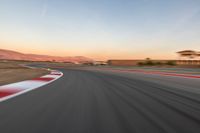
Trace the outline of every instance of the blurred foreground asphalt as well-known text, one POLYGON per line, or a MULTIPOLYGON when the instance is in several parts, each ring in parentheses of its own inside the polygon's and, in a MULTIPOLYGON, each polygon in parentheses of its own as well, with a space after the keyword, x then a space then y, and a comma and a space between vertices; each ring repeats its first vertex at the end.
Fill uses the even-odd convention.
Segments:
POLYGON ((172 77, 155 75, 122 73, 103 71, 94 71, 74 69, 61 69, 65 76, 50 84, 30 92, 11 99, 0 103, 0 132, 3 133, 200 133, 200 79, 191 79, 176 77, 172 77))

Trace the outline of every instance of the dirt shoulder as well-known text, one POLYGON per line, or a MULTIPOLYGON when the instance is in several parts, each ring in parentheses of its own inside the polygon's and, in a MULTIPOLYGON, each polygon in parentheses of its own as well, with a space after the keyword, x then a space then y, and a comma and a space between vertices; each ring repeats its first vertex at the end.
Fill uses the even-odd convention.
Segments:
POLYGON ((50 73, 46 70, 42 69, 32 69, 21 66, 20 67, 20 63, 16 62, 1 62, 0 60, 0 85, 3 85, 7 84, 21 81, 30 79, 34 78, 39 77, 48 73, 50 73))

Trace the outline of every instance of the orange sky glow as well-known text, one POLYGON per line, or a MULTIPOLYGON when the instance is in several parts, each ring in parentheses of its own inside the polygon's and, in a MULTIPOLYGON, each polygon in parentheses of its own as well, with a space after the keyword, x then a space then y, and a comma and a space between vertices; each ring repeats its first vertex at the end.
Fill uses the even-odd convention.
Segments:
POLYGON ((117 59, 144 59, 148 57, 154 59, 177 59, 176 51, 189 49, 192 50, 200 51, 200 1, 193 0, 185 1, 172 0, 166 1, 162 0, 158 1, 152 0, 132 0, 124 2, 123 0, 107 0, 84 2, 81 0, 71 1, 57 0, 59 1, 41 0, 22 0, 18 1, 12 0, 2 0, 0 3, 0 48, 3 49, 13 50, 25 53, 59 56, 83 56, 98 60, 117 59))

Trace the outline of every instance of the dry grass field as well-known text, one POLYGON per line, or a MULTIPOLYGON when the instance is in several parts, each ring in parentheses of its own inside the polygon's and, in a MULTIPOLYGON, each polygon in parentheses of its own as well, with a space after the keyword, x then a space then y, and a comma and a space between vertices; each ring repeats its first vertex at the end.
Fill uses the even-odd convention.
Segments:
POLYGON ((20 65, 21 63, 22 62, 7 61, 9 62, 1 61, 0 62, 0 85, 4 85, 10 83, 26 80, 31 79, 36 77, 41 76, 48 73, 48 71, 41 69, 32 69, 24 67, 20 65))

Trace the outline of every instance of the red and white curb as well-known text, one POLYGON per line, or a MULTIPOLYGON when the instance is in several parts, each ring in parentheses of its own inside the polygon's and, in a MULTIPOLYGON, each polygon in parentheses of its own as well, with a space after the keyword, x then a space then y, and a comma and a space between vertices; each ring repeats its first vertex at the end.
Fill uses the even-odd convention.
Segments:
POLYGON ((50 74, 45 75, 37 78, 31 79, 33 80, 28 80, 20 82, 10 84, 6 85, 0 86, 0 102, 1 102, 14 97, 30 91, 32 90, 40 87, 50 83, 54 81, 63 76, 63 73, 59 71, 55 70, 50 70, 50 74))

